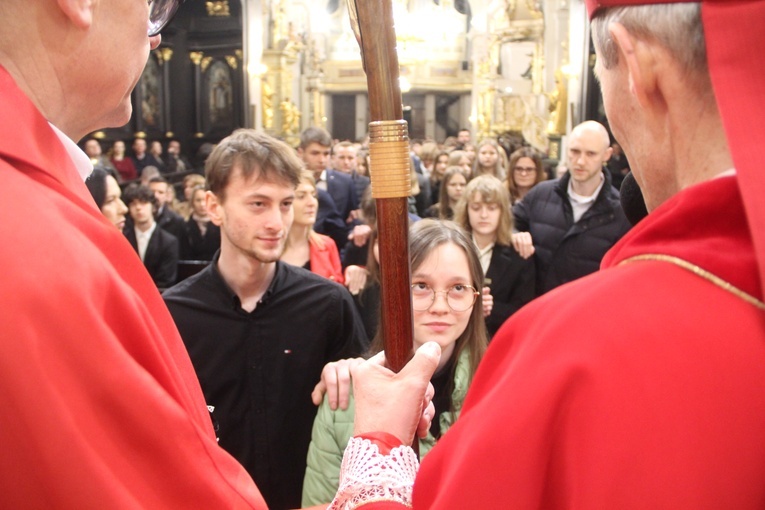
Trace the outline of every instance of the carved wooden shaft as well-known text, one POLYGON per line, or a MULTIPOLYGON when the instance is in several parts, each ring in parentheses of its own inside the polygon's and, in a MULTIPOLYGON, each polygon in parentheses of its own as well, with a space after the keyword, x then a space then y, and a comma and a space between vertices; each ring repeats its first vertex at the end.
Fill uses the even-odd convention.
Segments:
POLYGON ((370 166, 372 194, 376 201, 378 222, 381 284, 381 327, 387 359, 391 369, 399 371, 411 355, 413 332, 412 325, 410 264, 408 253, 408 198, 410 191, 409 139, 406 123, 403 119, 402 98, 398 81, 399 71, 391 0, 348 0, 352 26, 360 45, 364 67, 367 77, 371 119, 370 128, 370 166))

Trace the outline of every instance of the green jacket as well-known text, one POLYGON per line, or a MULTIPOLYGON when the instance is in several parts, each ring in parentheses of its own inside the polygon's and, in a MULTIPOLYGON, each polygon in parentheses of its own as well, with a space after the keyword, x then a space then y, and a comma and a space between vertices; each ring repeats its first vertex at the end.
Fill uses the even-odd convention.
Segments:
MULTIPOLYGON (((306 507, 332 502, 338 487, 340 468, 344 451, 353 433, 354 403, 352 395, 347 410, 331 411, 326 397, 318 411, 313 426, 312 437, 307 456, 307 467, 303 485, 302 506, 306 507)), ((439 423, 442 436, 446 432, 458 417, 468 388, 470 377, 469 354, 465 350, 458 360, 455 372, 454 389, 452 393, 452 404, 456 412, 447 412, 440 415, 439 423)), ((419 440, 420 458, 424 457, 435 444, 436 440, 429 431, 426 438, 419 440)))

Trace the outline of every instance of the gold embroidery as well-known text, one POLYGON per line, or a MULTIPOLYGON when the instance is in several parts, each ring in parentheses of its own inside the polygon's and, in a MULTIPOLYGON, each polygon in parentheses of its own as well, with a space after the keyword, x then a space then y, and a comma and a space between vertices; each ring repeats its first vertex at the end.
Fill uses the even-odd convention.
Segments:
POLYGON ((620 262, 619 265, 642 260, 650 260, 667 262, 678 266, 689 271, 698 276, 727 291, 762 310, 765 310, 765 303, 752 296, 712 273, 703 269, 702 268, 683 259, 677 257, 661 254, 645 254, 631 257, 620 262))

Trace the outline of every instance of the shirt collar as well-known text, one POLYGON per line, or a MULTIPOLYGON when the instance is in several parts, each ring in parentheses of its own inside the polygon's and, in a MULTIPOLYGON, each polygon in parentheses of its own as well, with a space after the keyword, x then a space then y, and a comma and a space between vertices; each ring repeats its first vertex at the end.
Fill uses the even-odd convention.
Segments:
POLYGON ((599 194, 605 182, 605 179, 602 172, 600 174, 600 183, 592 195, 586 197, 578 194, 573 190, 572 179, 569 179, 567 193, 570 199, 575 202, 579 204, 588 204, 594 202, 599 194))
MULTIPOLYGON (((210 271, 214 279, 228 298, 228 301, 233 304, 234 310, 241 310, 241 301, 237 294, 231 289, 224 279, 218 267, 220 255, 220 248, 213 257, 210 266, 210 271)), ((266 303, 270 299, 280 286, 286 276, 283 262, 277 260, 274 275, 270 284, 259 303, 266 303)), ((259 309, 256 306, 256 311, 259 309)))
POLYGON ((481 249, 482 248, 479 248, 474 235, 472 235, 472 239, 480 257, 487 253, 493 250, 495 243, 490 243, 485 247, 481 249))
POLYGON ((49 122, 49 124, 63 145, 65 149, 71 158, 79 174, 84 181, 93 171, 93 165, 90 159, 78 145, 59 129, 56 126, 49 122))
POLYGON ((153 234, 157 227, 157 222, 155 221, 151 227, 147 230, 144 232, 140 231, 137 227, 134 226, 134 228, 137 238, 150 238, 152 234, 153 234))

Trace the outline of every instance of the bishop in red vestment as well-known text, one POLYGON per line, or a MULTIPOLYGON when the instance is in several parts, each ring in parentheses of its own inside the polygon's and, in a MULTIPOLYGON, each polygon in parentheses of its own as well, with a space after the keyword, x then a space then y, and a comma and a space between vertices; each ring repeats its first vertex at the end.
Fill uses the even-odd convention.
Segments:
MULTIPOLYGON (((602 7, 658 3, 662 0, 589 0, 601 87, 611 128, 626 152, 649 213, 604 258, 601 271, 549 293, 515 314, 497 333, 472 384, 460 418, 424 460, 413 486, 414 509, 517 508, 585 508, 760 509, 765 507, 765 227, 765 155, 765 101, 761 92, 765 62, 761 48, 765 32, 765 1, 708 0, 699 5, 666 5, 615 10, 602 7)), ((354 374, 356 402, 385 405, 364 388, 365 365, 354 374)), ((373 502, 364 509, 397 508, 398 503, 373 502)))

